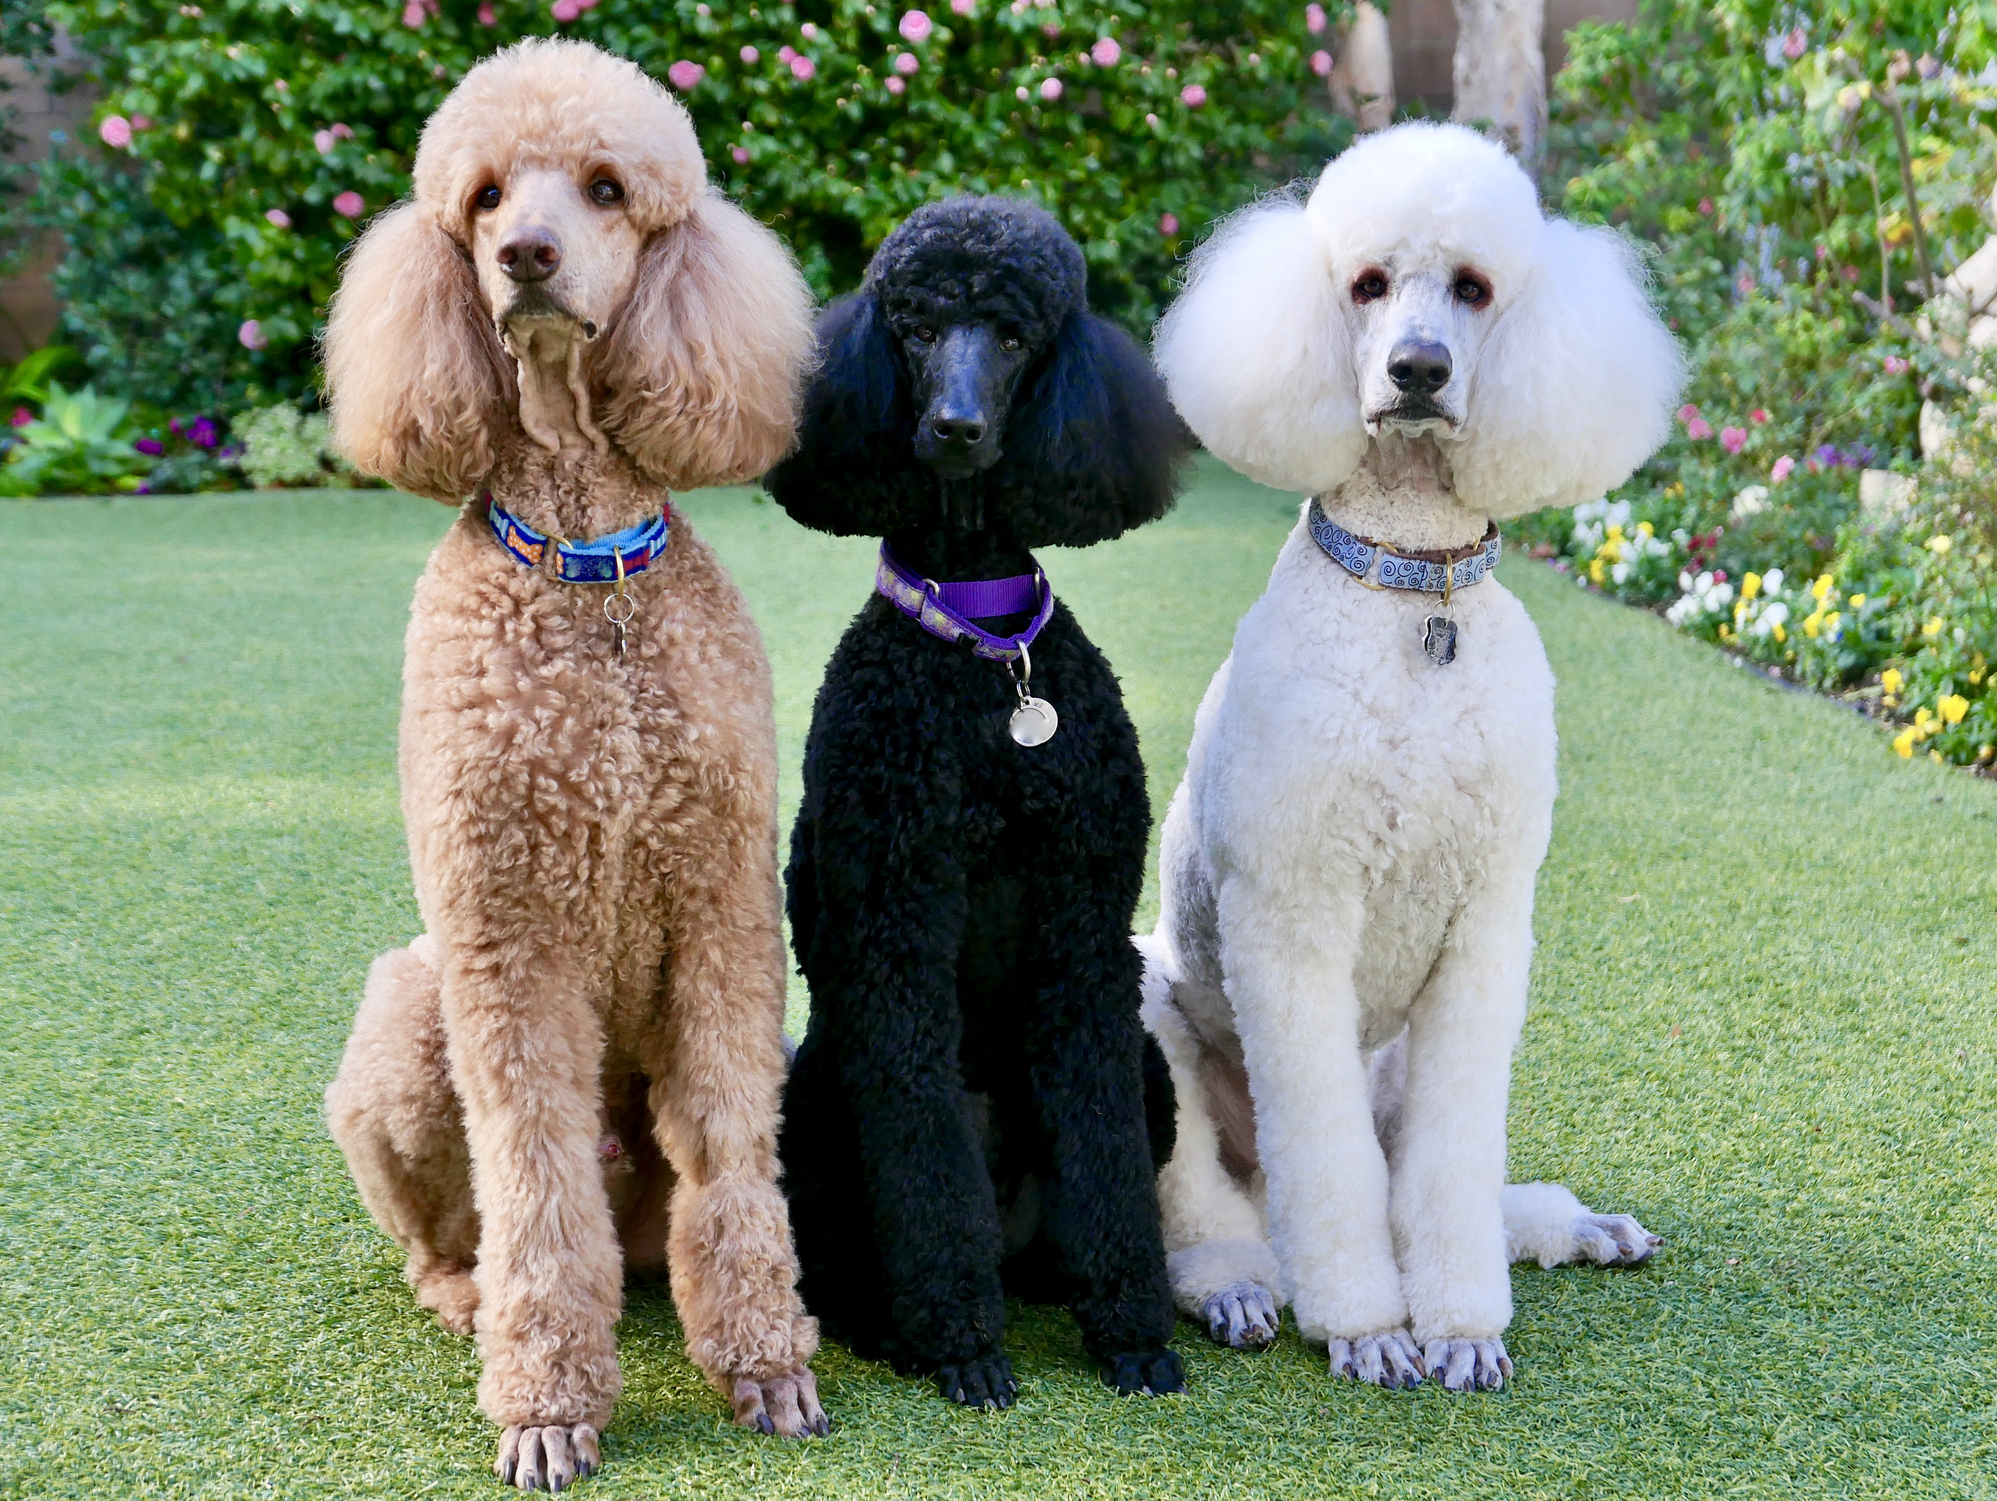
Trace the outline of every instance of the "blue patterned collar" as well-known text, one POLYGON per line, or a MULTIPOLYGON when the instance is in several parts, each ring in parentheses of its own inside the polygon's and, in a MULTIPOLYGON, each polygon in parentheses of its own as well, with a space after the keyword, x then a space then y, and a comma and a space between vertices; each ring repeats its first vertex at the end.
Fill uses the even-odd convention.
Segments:
POLYGON ((1311 499, 1306 520, 1313 539, 1326 554, 1362 582, 1372 586, 1444 595, 1480 583, 1498 564, 1503 547, 1495 521, 1491 523, 1483 540, 1459 558, 1453 550, 1439 554, 1404 555, 1344 530, 1326 517, 1317 498, 1311 499))
POLYGON ((553 574, 562 581, 576 583, 613 583, 646 570, 661 557, 670 535, 671 505, 664 505, 660 514, 614 534, 580 543, 534 530, 500 506, 487 491, 481 497, 487 508, 487 521, 495 537, 510 555, 529 569, 542 565, 552 541, 557 561, 553 574))

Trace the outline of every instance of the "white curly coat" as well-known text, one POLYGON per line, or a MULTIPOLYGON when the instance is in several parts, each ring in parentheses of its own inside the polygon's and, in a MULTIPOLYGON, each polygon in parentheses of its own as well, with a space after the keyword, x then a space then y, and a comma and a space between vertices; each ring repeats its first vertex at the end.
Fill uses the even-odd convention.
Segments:
MULTIPOLYGON (((1639 1262, 1658 1242, 1629 1216, 1595 1215, 1558 1185, 1504 1186, 1510 1059, 1526 1010, 1534 879, 1547 846, 1555 787, 1554 680, 1531 619, 1495 578, 1455 595, 1459 656, 1438 667, 1420 646, 1435 597, 1366 587, 1323 553, 1300 520, 1200 706, 1188 766, 1163 828, 1161 920, 1146 952, 1146 1021, 1168 1055, 1178 1095, 1179 1143, 1160 1180, 1175 1296, 1224 1343, 1266 1344, 1285 1300, 1306 1337, 1329 1345, 1333 1371, 1396 1386, 1430 1375, 1455 1390, 1498 1386, 1512 1368, 1501 1337, 1511 1318, 1509 1260, 1639 1262)), ((1189 287, 1161 324, 1156 351, 1179 410, 1211 451, 1250 477, 1311 496, 1345 529, 1401 550, 1471 550, 1493 519, 1591 498, 1623 480, 1661 441, 1681 375, 1679 353, 1650 306, 1640 266, 1617 234, 1544 218, 1531 183, 1500 147, 1461 127, 1408 124, 1372 136, 1327 166, 1306 202, 1274 199, 1233 219, 1195 258, 1189 287), (1411 347, 1447 352, 1447 379, 1424 407, 1404 390, 1411 347)))

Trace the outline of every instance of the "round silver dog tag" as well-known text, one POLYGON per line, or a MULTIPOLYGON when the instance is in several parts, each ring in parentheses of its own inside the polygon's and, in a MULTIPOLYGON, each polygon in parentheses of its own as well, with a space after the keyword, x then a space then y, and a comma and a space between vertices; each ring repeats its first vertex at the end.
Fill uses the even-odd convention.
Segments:
POLYGON ((1024 697, 1010 717, 1009 730, 1012 739, 1021 746, 1034 747, 1044 744, 1053 737, 1059 726, 1058 714, 1053 705, 1044 699, 1029 695, 1024 697))

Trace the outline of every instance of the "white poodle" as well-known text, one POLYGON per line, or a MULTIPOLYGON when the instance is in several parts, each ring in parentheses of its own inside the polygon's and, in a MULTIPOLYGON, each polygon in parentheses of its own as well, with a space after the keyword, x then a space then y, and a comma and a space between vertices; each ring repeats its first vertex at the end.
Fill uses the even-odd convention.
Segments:
POLYGON ((1157 354, 1178 408, 1210 450, 1253 479, 1313 496, 1200 706, 1187 771, 1163 828, 1161 920, 1146 952, 1146 1020, 1170 1059, 1178 1102, 1178 1145, 1160 1180, 1175 1297, 1225 1344, 1266 1345, 1287 1299, 1306 1338, 1328 1343, 1333 1371, 1394 1387, 1432 1375, 1452 1390, 1498 1387, 1512 1368, 1501 1338, 1511 1316, 1509 1261, 1639 1263, 1659 1242, 1628 1216, 1595 1215, 1557 1184, 1504 1185, 1510 1059, 1526 1009, 1534 879, 1548 842, 1555 783, 1554 680, 1532 621, 1495 579, 1495 519, 1591 498, 1623 480, 1663 438, 1682 367, 1648 301, 1641 267, 1618 235, 1543 217, 1532 184, 1501 148, 1463 127, 1409 123, 1370 137, 1327 166, 1306 204, 1283 198, 1244 211, 1203 248, 1158 335, 1157 354))

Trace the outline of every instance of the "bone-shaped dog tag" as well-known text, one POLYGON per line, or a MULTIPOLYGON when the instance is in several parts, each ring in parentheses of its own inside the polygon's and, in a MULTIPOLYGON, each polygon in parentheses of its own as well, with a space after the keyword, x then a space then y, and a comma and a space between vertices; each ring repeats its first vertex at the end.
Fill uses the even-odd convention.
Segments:
POLYGON ((1456 659, 1458 629, 1454 621, 1443 615, 1437 614, 1426 617, 1423 628, 1422 645, 1424 652, 1435 665, 1446 666, 1456 659))

